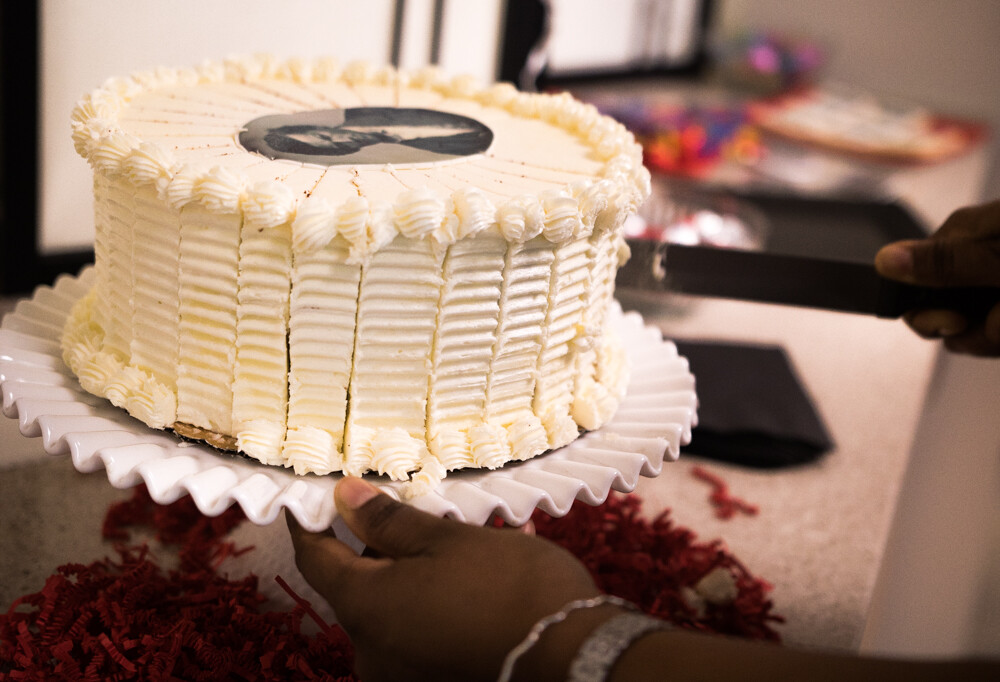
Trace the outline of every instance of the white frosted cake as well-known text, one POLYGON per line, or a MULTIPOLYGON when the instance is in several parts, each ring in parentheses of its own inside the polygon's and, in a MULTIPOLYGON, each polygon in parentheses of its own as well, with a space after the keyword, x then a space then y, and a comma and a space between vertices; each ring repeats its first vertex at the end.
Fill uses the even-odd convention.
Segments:
POLYGON ((94 169, 96 285, 72 312, 63 337, 64 358, 87 391, 106 398, 152 428, 174 431, 303 474, 378 472, 396 480, 434 483, 450 470, 473 467, 493 468, 565 445, 611 418, 627 384, 627 361, 606 323, 617 268, 626 256, 622 222, 650 192, 639 146, 621 125, 567 95, 525 94, 504 83, 482 88, 466 77, 445 79, 435 68, 409 74, 363 64, 253 57, 210 63, 191 69, 162 69, 113 80, 80 101, 71 118, 76 148, 94 169))

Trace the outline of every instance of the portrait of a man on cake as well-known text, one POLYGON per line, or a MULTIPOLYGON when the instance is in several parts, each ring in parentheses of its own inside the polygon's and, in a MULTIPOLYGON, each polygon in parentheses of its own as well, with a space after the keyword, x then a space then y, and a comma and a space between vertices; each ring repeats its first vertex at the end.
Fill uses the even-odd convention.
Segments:
POLYGON ((240 143, 247 149, 271 158, 329 165, 384 163, 389 159, 394 163, 421 163, 468 156, 486 151, 493 140, 493 133, 487 126, 471 118, 448 112, 418 108, 374 107, 355 107, 263 116, 250 121, 239 137, 240 143))

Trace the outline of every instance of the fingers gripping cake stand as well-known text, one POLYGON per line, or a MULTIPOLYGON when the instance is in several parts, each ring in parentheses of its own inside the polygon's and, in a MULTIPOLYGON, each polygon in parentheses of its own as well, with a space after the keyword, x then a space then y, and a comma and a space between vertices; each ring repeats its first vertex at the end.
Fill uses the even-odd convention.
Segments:
MULTIPOLYGON (((104 468, 111 486, 122 489, 145 484, 153 500, 164 505, 188 494, 205 515, 217 515, 237 503, 252 523, 264 526, 277 519, 284 507, 306 528, 314 532, 336 526, 332 490, 341 475, 297 476, 289 470, 261 465, 239 456, 222 453, 205 444, 182 441, 169 432, 153 430, 106 401, 85 392, 60 357, 59 335, 73 304, 89 290, 93 271, 87 268, 78 276, 62 276, 52 287, 42 286, 4 318, 0 327, 0 380, 4 416, 18 420, 22 435, 41 438, 46 454, 69 457, 78 472, 94 472, 104 468)), ((543 456, 490 471, 452 471, 437 488, 408 501, 429 513, 481 525, 495 515, 513 526, 525 523, 536 508, 558 517, 567 513, 576 499, 591 505, 602 504, 612 490, 631 493, 641 476, 658 477, 664 461, 675 459, 697 420, 694 378, 673 343, 664 340, 659 330, 645 325, 637 312, 623 313, 616 303, 611 312, 612 323, 624 344, 632 370, 627 393, 613 419, 603 427, 543 456)), ((372 476, 373 482, 395 497, 401 497, 403 484, 372 476)))

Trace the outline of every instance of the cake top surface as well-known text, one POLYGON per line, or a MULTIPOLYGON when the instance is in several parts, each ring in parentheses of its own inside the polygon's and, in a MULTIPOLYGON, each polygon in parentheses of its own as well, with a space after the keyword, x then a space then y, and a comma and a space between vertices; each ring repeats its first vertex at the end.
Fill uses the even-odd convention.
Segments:
POLYGON ((136 184, 150 184, 175 209, 196 201, 217 212, 242 212, 243 218, 269 228, 290 222, 299 248, 318 248, 338 234, 350 240, 360 260, 399 233, 445 244, 486 229, 495 229, 510 241, 523 241, 541 234, 555 243, 591 231, 602 213, 613 213, 612 221, 633 210, 649 193, 649 176, 641 162, 641 149, 622 125, 564 93, 556 95, 522 93, 508 83, 481 87, 470 77, 445 78, 435 67, 409 73, 356 61, 343 66, 333 59, 280 61, 270 56, 262 55, 204 63, 191 69, 163 69, 112 79, 80 101, 71 116, 75 149, 98 171, 127 174, 136 184))

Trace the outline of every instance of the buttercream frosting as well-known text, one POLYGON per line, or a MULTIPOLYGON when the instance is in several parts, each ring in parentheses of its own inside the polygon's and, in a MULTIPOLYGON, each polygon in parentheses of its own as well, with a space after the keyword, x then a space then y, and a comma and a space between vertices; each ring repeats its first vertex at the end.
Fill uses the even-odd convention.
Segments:
POLYGON ((86 390, 106 397, 152 427, 214 433, 250 457, 303 474, 376 474, 407 481, 406 496, 427 493, 452 469, 493 468, 555 449, 612 418, 629 372, 620 344, 608 336, 604 323, 618 265, 627 254, 622 223, 651 190, 639 147, 625 127, 566 94, 524 94, 509 84, 481 85, 469 76, 446 77, 437 67, 406 73, 364 62, 341 64, 333 58, 281 60, 258 54, 180 69, 158 68, 111 80, 79 102, 70 119, 74 144, 95 172, 96 285, 70 316, 63 338, 64 357, 86 390), (263 132, 275 154, 247 150, 239 135, 250 122, 278 114, 284 122, 263 132))

